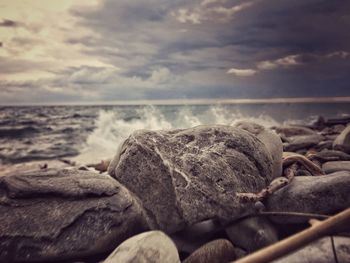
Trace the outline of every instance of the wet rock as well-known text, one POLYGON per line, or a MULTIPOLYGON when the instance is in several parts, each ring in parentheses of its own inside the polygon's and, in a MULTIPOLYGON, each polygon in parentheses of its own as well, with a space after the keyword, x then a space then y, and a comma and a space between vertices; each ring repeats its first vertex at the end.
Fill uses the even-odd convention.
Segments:
POLYGON ((243 121, 236 123, 236 127, 243 129, 253 134, 264 143, 270 154, 273 162, 273 179, 282 175, 282 159, 283 147, 282 142, 280 138, 274 131, 267 129, 263 126, 252 122, 243 121))
POLYGON ((229 262, 235 260, 236 258, 234 246, 232 245, 230 241, 223 239, 217 239, 206 244, 201 247, 191 254, 187 259, 182 262, 185 263, 216 263, 229 262))
POLYGON ((35 161, 16 164, 8 165, 1 165, 1 161, 0 164, 0 176, 4 176, 10 174, 16 173, 18 174, 20 173, 32 171, 36 171, 42 167, 51 168, 56 168, 54 169, 61 168, 68 168, 73 166, 61 160, 46 160, 44 161, 35 161))
POLYGON ((333 147, 333 140, 327 140, 319 142, 316 146, 313 147, 315 150, 320 151, 327 149, 332 149, 333 147))
POLYGON ((47 262, 53 260, 76 260, 110 251, 128 237, 147 228, 146 223, 142 216, 143 212, 138 204, 124 187, 108 175, 99 175, 89 172, 70 169, 66 170, 48 169, 10 175, 0 177, 0 262, 28 262, 36 261, 47 262))
POLYGON ((116 156, 117 162, 113 160, 107 171, 135 194, 141 201, 153 223, 154 228, 163 230, 168 233, 172 233, 194 223, 213 218, 233 219, 254 209, 253 204, 241 202, 235 193, 242 192, 258 192, 268 184, 273 178, 271 156, 262 142, 253 135, 248 132, 238 128, 220 125, 214 126, 200 126, 189 129, 164 131, 152 131, 142 130, 134 132, 123 144, 120 151, 116 156))
POLYGON ((350 161, 330 161, 332 162, 327 162, 322 165, 322 170, 327 174, 336 172, 341 171, 350 171, 350 161))
POLYGON ((307 135, 315 135, 316 133, 312 129, 304 127, 298 126, 277 126, 279 127, 275 127, 275 131, 279 134, 285 137, 289 137, 307 135))
POLYGON ((323 140, 323 136, 316 134, 312 134, 314 135, 302 135, 298 136, 288 137, 288 143, 284 145, 284 151, 297 151, 303 149, 307 149, 318 144, 323 140))
POLYGON ((333 145, 333 149, 342 151, 348 153, 350 153, 350 125, 348 125, 340 134, 334 141, 333 145))
MULTIPOLYGON (((272 195, 268 197, 266 205, 268 211, 279 211, 286 212, 290 211, 297 212, 315 213, 322 214, 331 214, 344 209, 350 206, 350 172, 345 171, 321 176, 305 176, 295 177, 289 185, 279 190, 272 195)), ((274 222, 283 224, 308 222, 306 218, 287 216, 289 217, 270 217, 274 222)))
POLYGON ((313 242, 310 244, 286 256, 271 262, 276 263, 308 263, 313 262, 317 263, 342 262, 350 262, 350 238, 344 237, 340 237, 337 236, 333 237, 334 243, 334 251, 332 244, 332 237, 325 237, 313 242))
POLYGON ((249 253, 253 252, 259 249, 272 244, 278 241, 278 236, 277 231, 268 219, 261 217, 251 217, 243 220, 231 226, 226 228, 227 235, 233 244, 238 247, 242 248, 249 253))
POLYGON ((327 119, 326 124, 329 125, 335 125, 339 124, 346 125, 350 123, 350 116, 348 115, 346 116, 344 116, 332 118, 327 119))
POLYGON ((161 263, 165 262, 170 263, 180 263, 179 256, 175 245, 169 237, 160 231, 149 231, 132 237, 128 239, 118 246, 108 258, 103 263, 120 263, 118 262, 129 263, 135 262, 142 263, 161 263))

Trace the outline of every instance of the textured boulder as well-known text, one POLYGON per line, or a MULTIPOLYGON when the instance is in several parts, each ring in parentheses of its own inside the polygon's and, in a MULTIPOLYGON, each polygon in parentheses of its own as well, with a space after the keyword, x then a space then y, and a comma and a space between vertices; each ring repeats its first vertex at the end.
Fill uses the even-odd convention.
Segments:
POLYGON ((108 258, 103 263, 131 263, 135 262, 140 263, 161 263, 165 262, 170 263, 180 263, 179 256, 175 245, 170 238, 160 231, 149 231, 132 237, 128 239, 118 246, 108 258))
POLYGON ((11 262, 38 261, 47 262, 51 260, 68 260, 79 259, 89 256, 110 251, 125 239, 134 234, 147 229, 141 208, 125 188, 108 175, 98 175, 94 173, 84 171, 47 169, 0 177, 0 262, 11 262))
POLYGON ((322 168, 324 172, 328 174, 340 171, 350 171, 350 161, 330 161, 332 162, 327 162, 322 165, 322 168))
MULTIPOLYGON (((299 176, 294 178, 291 184, 279 190, 267 198, 267 207, 269 211, 283 211, 303 212, 323 214, 331 214, 340 210, 342 210, 350 206, 350 172, 345 171, 321 176, 299 176)), ((272 220, 278 223, 294 223, 307 222, 307 218, 293 217, 276 217, 272 217, 272 220)))
POLYGON ((279 136, 273 131, 268 129, 263 126, 253 122, 242 121, 235 124, 235 126, 245 130, 253 134, 260 140, 261 140, 266 147, 271 156, 273 163, 273 176, 274 178, 278 177, 282 175, 282 159, 283 147, 282 142, 279 136))
POLYGON ((337 150, 343 151, 349 153, 350 153, 350 125, 348 125, 338 136, 334 141, 333 146, 334 149, 337 150))
POLYGON ((271 157, 264 144, 252 134, 241 129, 228 126, 215 125, 217 126, 200 126, 189 129, 164 131, 154 131, 140 130, 133 133, 123 144, 119 152, 108 168, 109 173, 136 195, 141 201, 149 217, 153 219, 153 227, 171 233, 197 222, 212 218, 233 219, 245 213, 249 213, 253 208, 253 204, 242 204, 235 194, 239 192, 258 192, 273 179, 271 157))
POLYGON ((350 238, 346 237, 335 236, 333 237, 334 243, 334 248, 333 250, 332 239, 331 237, 325 237, 313 242, 298 250, 288 255, 277 260, 273 261, 273 263, 322 263, 337 262, 341 263, 350 262, 350 238))

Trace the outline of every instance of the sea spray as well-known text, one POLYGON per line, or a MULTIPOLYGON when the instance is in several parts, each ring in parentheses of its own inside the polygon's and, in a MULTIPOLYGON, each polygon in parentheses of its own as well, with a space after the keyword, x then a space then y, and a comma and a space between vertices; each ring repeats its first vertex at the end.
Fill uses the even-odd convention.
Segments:
POLYGON ((261 124, 268 127, 279 124, 274 119, 269 116, 263 115, 256 117, 247 116, 236 110, 229 109, 222 106, 215 106, 197 107, 199 106, 165 107, 145 106, 136 109, 128 114, 120 109, 100 110, 95 123, 96 128, 88 136, 86 141, 82 147, 79 155, 73 159, 80 163, 85 163, 98 162, 103 159, 107 159, 113 157, 116 152, 118 145, 124 141, 133 131, 141 129, 155 130, 168 129, 188 128, 200 125, 220 124, 225 125, 232 125, 237 122, 243 120, 250 120, 261 124))

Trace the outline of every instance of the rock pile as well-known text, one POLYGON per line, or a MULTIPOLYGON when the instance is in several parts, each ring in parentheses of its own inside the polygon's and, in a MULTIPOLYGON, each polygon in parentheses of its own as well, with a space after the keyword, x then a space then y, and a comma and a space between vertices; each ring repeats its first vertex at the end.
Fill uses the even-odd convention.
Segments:
MULTIPOLYGON (((254 123, 246 122, 237 123, 235 127, 219 125, 164 131, 139 130, 130 135, 119 148, 118 152, 109 164, 108 173, 101 174, 73 167, 52 169, 44 167, 31 171, 15 170, 0 176, 0 262, 92 261, 103 260, 107 263, 120 262, 230 262, 269 245, 307 226, 307 218, 282 214, 288 212, 311 213, 331 215, 350 206, 350 127, 348 118, 328 119, 319 118, 317 122, 304 126, 282 126, 269 129, 254 123), (279 216, 262 216, 261 212, 280 212, 279 216)), ((320 257, 331 261, 335 258, 350 259, 350 242, 348 237, 325 237, 276 262, 319 262, 320 257), (317 257, 309 251, 317 251, 317 257)), ((100 173, 106 170, 107 162, 102 162, 104 167, 98 166, 100 173)))

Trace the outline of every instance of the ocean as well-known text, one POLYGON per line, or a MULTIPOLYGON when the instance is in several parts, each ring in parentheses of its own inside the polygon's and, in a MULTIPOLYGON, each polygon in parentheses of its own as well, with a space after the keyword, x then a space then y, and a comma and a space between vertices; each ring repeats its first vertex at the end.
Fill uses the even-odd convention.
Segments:
POLYGON ((67 158, 82 164, 94 162, 113 157, 120 143, 136 129, 149 129, 153 130, 179 128, 186 128, 206 124, 220 124, 231 125, 240 120, 251 120, 269 127, 288 123, 301 124, 309 123, 317 118, 317 116, 334 117, 345 115, 350 115, 350 103, 271 103, 237 104, 189 105, 162 105, 154 106, 148 105, 126 106, 6 106, 0 107, 0 165, 11 164, 39 160, 46 160, 62 158, 67 158))

